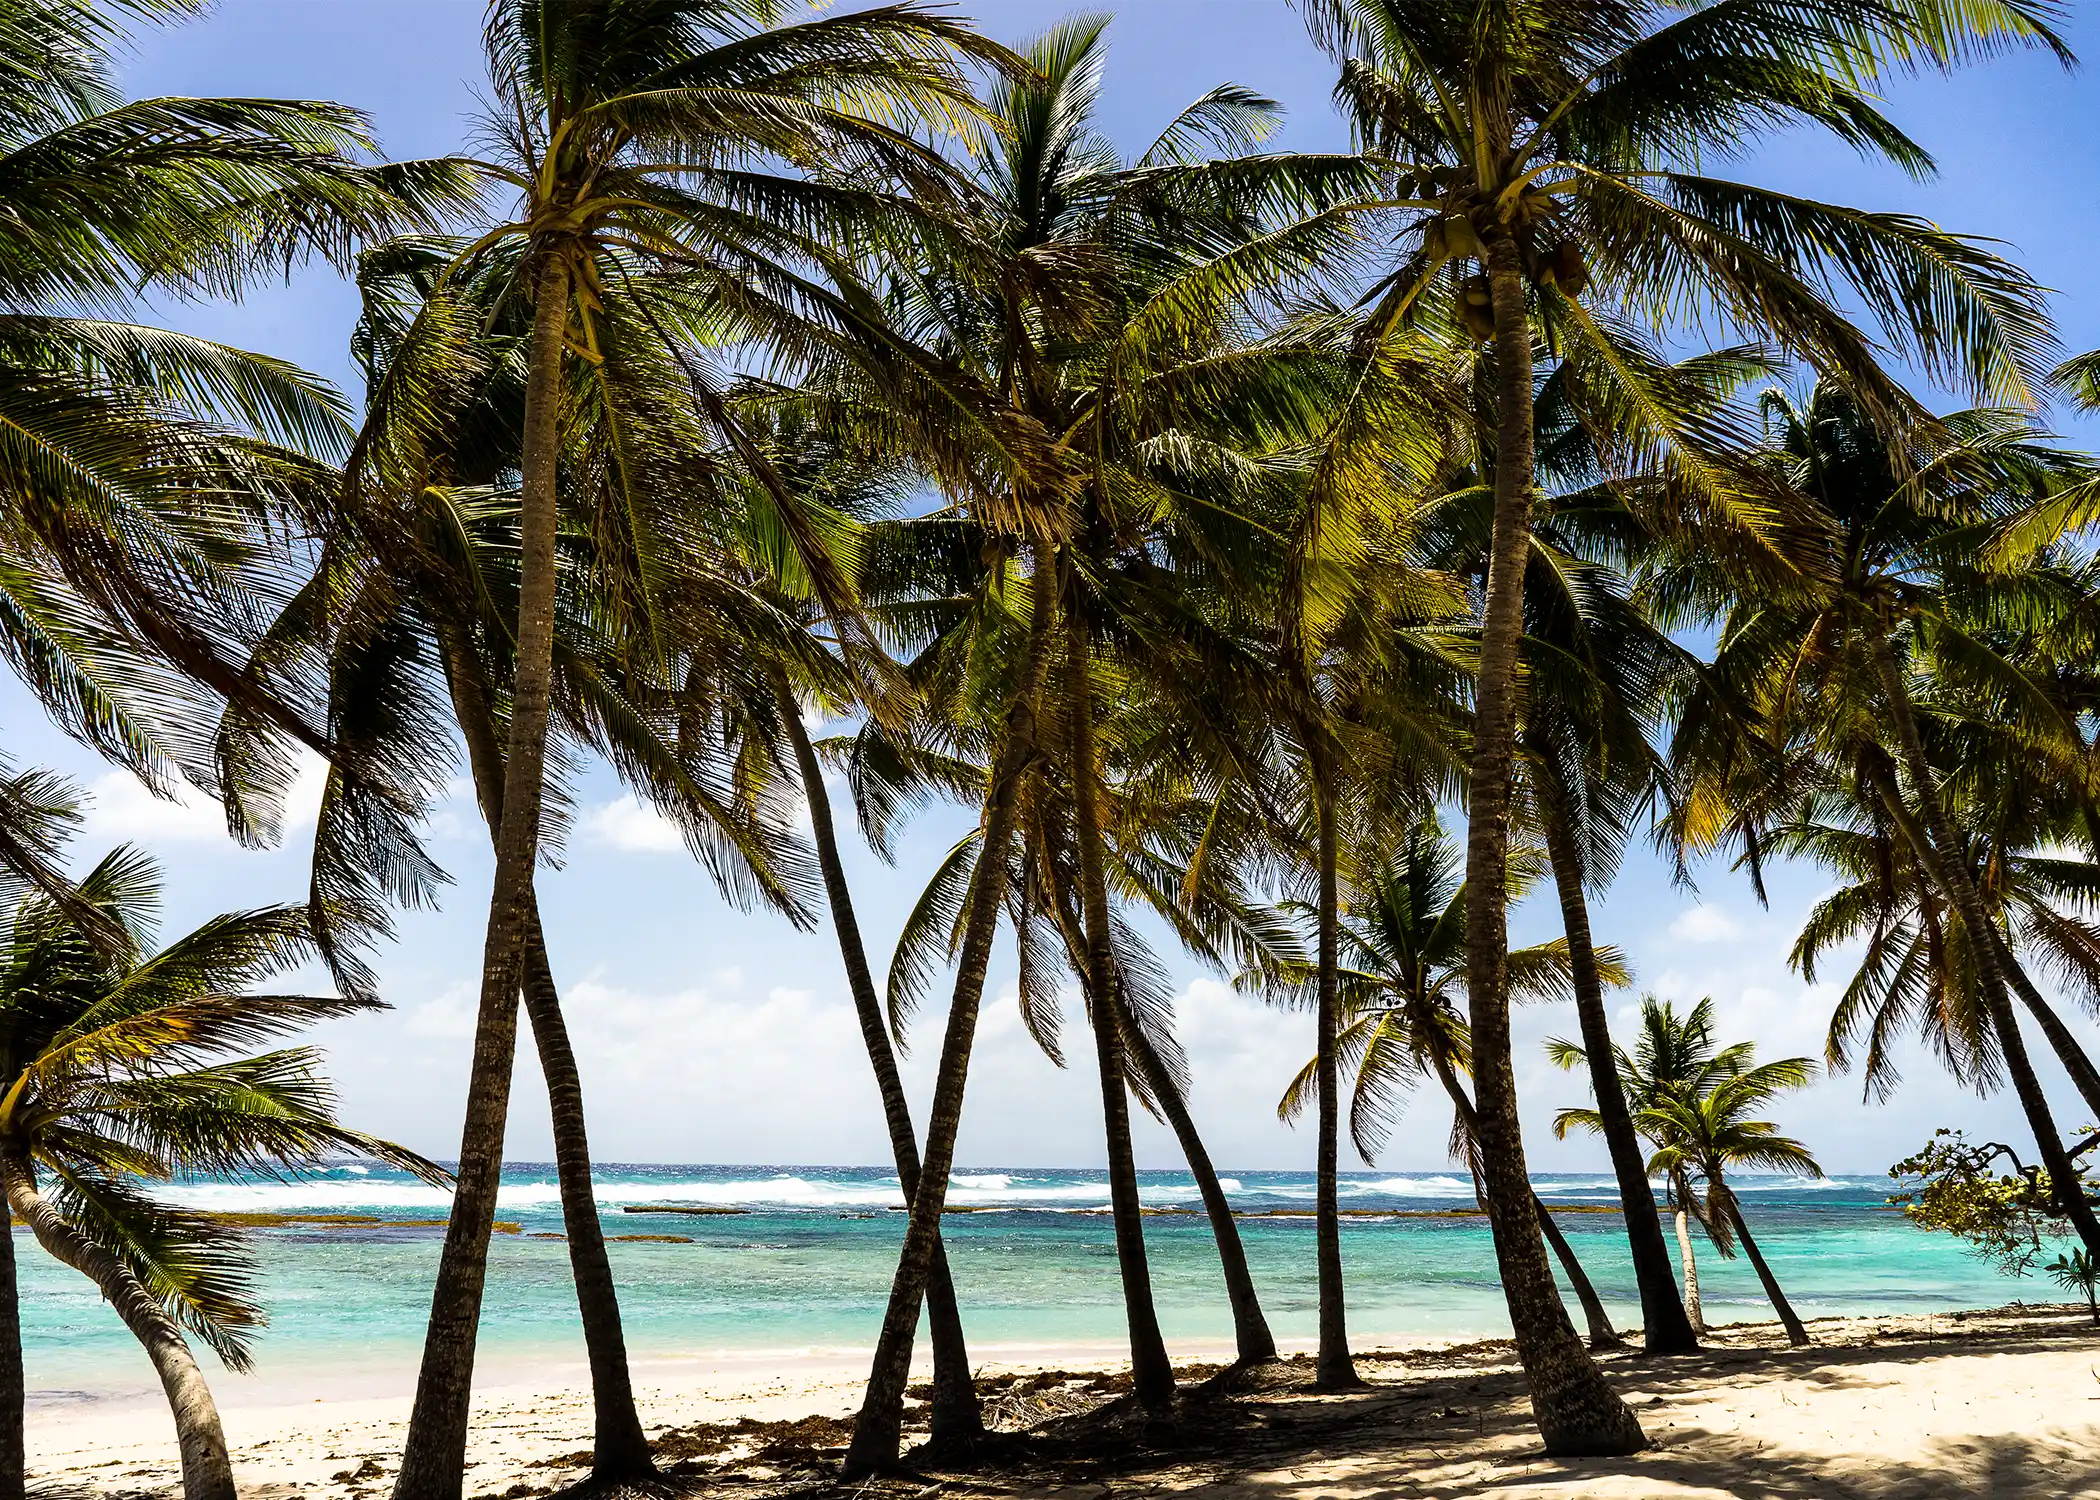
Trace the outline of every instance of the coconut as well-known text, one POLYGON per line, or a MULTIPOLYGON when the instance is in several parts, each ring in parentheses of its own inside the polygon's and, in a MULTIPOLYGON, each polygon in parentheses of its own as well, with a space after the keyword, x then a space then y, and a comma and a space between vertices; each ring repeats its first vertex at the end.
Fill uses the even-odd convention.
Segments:
POLYGON ((1564 295, 1572 297, 1579 295, 1586 288, 1589 278, 1586 265, 1578 244, 1572 240, 1564 240, 1555 247, 1544 268, 1564 295))
POLYGON ((1463 309, 1463 324, 1468 334, 1477 341, 1485 342, 1493 339, 1495 331, 1493 314, 1488 308, 1467 302, 1463 309))
POLYGON ((1462 290, 1465 303, 1470 306, 1484 308, 1491 305, 1492 297, 1489 283, 1485 275, 1474 275, 1466 279, 1462 284, 1462 290))
POLYGON ((1450 215, 1433 220, 1425 231, 1424 247, 1431 260, 1482 259, 1480 242, 1469 220, 1459 215, 1450 215))

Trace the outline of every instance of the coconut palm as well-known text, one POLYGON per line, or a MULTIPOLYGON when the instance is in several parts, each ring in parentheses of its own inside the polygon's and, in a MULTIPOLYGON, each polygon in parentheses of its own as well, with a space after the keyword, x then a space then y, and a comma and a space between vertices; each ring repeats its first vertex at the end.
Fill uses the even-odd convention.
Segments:
MULTIPOLYGON (((1719 1047, 1714 1030, 1712 1000, 1703 998, 1681 1017, 1669 1002, 1644 994, 1639 1034, 1633 1052, 1613 1046, 1614 1070, 1633 1118, 1638 1122, 1647 1111, 1664 1108, 1674 1097, 1697 1098, 1748 1066, 1752 1043, 1719 1047)), ((1704 1331, 1690 1221, 1695 1208, 1688 1162, 1679 1159, 1665 1177, 1683 1268, 1683 1304, 1695 1331, 1704 1331)), ((1572 1128, 1602 1134, 1602 1120, 1596 1109, 1563 1109, 1555 1116, 1555 1137, 1564 1139, 1572 1128)), ((1561 1068, 1589 1067, 1583 1047, 1555 1038, 1548 1043, 1548 1054, 1561 1068)))
MULTIPOLYGON (((1649 524, 1672 480, 1652 462, 1662 409, 1696 419, 1718 437, 1728 430, 1728 401, 1742 380, 1770 370, 1752 351, 1723 351, 1669 365, 1624 329, 1609 335, 1618 368, 1643 368, 1649 400, 1633 399, 1605 360, 1570 357, 1542 379, 1535 403, 1537 467, 1545 497, 1535 511, 1526 567, 1518 807, 1548 852, 1567 942, 1577 1013, 1591 1057, 1602 1059, 1592 1080, 1624 1209, 1624 1220, 1642 1299, 1644 1344, 1650 1352, 1677 1352, 1696 1344, 1677 1293, 1640 1146, 1609 1066, 1610 1038, 1589 913, 1589 889, 1609 883, 1639 810, 1659 785, 1659 757, 1649 741, 1689 669, 1690 655, 1651 620, 1630 592, 1623 570, 1644 560, 1652 543, 1649 524)), ((1484 599, 1492 523, 1492 488, 1468 468, 1424 524, 1426 558, 1464 579, 1474 599, 1484 599)), ((1472 445, 1491 473, 1494 453, 1491 431, 1481 431, 1472 445)), ((1469 362, 1476 391, 1489 375, 1478 357, 1469 362)), ((1711 456, 1716 467, 1737 462, 1723 450, 1711 456)))
POLYGON ((1816 1178, 1823 1171, 1805 1145, 1779 1133, 1777 1125, 1751 1116, 1780 1094, 1809 1085, 1817 1070, 1813 1060, 1799 1057, 1756 1065, 1751 1043, 1726 1050, 1734 1056, 1731 1070, 1693 1090, 1668 1090, 1636 1115, 1637 1126, 1658 1146, 1649 1167, 1678 1183, 1688 1172, 1696 1175, 1705 1192, 1698 1215, 1718 1251, 1729 1257, 1738 1239, 1794 1346, 1811 1342, 1749 1230, 1738 1196, 1727 1182, 1727 1171, 1746 1167, 1816 1178))
MULTIPOLYGON (((419 841, 464 742, 476 800, 494 837, 503 795, 505 742, 516 659, 510 628, 517 592, 516 405, 528 319, 498 304, 502 275, 457 276, 446 293, 476 312, 475 364, 423 399, 411 469, 391 452, 398 381, 416 377, 414 340, 457 243, 396 240, 367 255, 359 273, 366 310, 352 341, 374 403, 318 569, 271 629, 251 668, 259 679, 323 701, 336 758, 316 816, 311 905, 325 956, 349 990, 371 986, 361 950, 387 927, 389 905, 434 903, 442 875, 419 841), (318 689, 297 685, 310 670, 322 675, 318 689), (341 775, 345 758, 369 774, 341 775)), ((609 423, 579 421, 568 434, 568 464, 599 482, 570 485, 549 721, 559 766, 596 753, 678 827, 732 898, 763 900, 804 921, 805 884, 780 807, 757 808, 704 754, 688 755, 668 684, 642 680, 602 622, 616 617, 625 555, 589 535, 589 512, 606 501, 600 485, 635 452, 609 423)), ((552 1108, 558 1181, 592 1378, 595 1418, 593 1478, 604 1485, 642 1481, 655 1472, 633 1396, 618 1305, 592 1185, 581 1085, 534 898, 526 915, 523 996, 552 1108)), ((689 619, 705 619, 716 656, 789 633, 734 571, 734 488, 712 529, 684 528, 670 569, 680 609, 660 613, 658 627, 686 639, 689 619)), ((217 737, 221 754, 236 760, 269 754, 244 723, 228 723, 217 737)), ((651 411, 659 438, 698 445, 704 441, 672 411, 651 411)))
MULTIPOLYGON (((1864 93, 1877 77, 2016 42, 2064 47, 2022 7, 1846 2, 1803 12, 1674 7, 1655 0, 1474 0, 1311 0, 1303 7, 1315 39, 1344 66, 1337 94, 1389 184, 1368 207, 1398 219, 1399 252, 1374 314, 1383 336, 1430 308, 1468 309, 1467 330, 1493 347, 1495 500, 1470 785, 1469 885, 1489 895, 1472 903, 1471 996, 1482 1148, 1502 1281, 1549 1452, 1629 1452, 1645 1442, 1638 1425, 1584 1356, 1554 1292, 1530 1208, 1508 1045, 1502 865, 1507 860, 1524 560, 1534 493, 1534 336, 1544 330, 1548 352, 1599 347, 1599 311, 1636 310, 1649 322, 1714 315, 1858 385, 1878 418, 1892 426, 1917 406, 1875 363, 1872 343, 1828 295, 1845 285, 1892 348, 1995 399, 2024 399, 2040 386, 2048 324, 2032 283, 1975 244, 1904 216, 1870 214, 1704 175, 1698 163, 1789 125, 1808 124, 1912 171, 1930 171, 1930 159, 1864 93)), ((1695 448, 1671 444, 1664 456, 1706 506, 1761 531, 1736 485, 1703 471, 1695 448)))
MULTIPOLYGON (((1335 367, 1333 339, 1238 359, 1258 298, 1313 267, 1346 236, 1330 225, 1301 226, 1302 212, 1333 196, 1334 167, 1247 154, 1274 111, 1238 87, 1221 87, 1182 112, 1135 163, 1127 163, 1095 129, 1105 20, 1086 16, 1061 25, 1027 50, 1032 76, 998 84, 989 109, 1007 128, 976 170, 968 245, 993 247, 990 263, 966 257, 891 275, 893 318, 950 360, 927 380, 927 404, 947 412, 961 389, 977 393, 945 431, 915 434, 915 444, 954 502, 991 534, 993 555, 1029 554, 1030 627, 1019 658, 1032 700, 1056 662, 1060 701, 1031 701, 1019 726, 1069 763, 1090 995, 1115 995, 1108 889, 1100 851, 1100 747, 1090 724, 1097 651, 1110 681, 1124 673, 1116 589, 1187 507, 1173 478, 1212 457, 1220 433, 1238 426, 1306 431, 1310 371, 1335 367), (1279 359, 1308 373, 1292 384, 1272 378, 1279 359)), ((921 1185, 849 1465, 855 1472, 893 1462, 908 1347, 944 1184, 938 1174, 960 1106, 978 999, 974 955, 988 950, 1000 887, 978 881, 965 930, 921 1185)), ((1135 1177, 1111 1158, 1111 1179, 1141 1397, 1156 1409, 1172 1398, 1172 1375, 1139 1293, 1146 1279, 1135 1177)), ((1123 1106, 1114 1007, 1093 1009, 1109 1130, 1123 1106)), ((985 818, 984 867, 1002 864, 1014 825, 985 818)), ((1002 741, 991 788, 1021 793, 1002 741)))
MULTIPOLYGON (((304 909, 279 907, 222 915, 155 952, 150 945, 160 877, 150 858, 120 846, 82 878, 75 893, 122 936, 114 946, 82 931, 59 905, 15 886, 0 917, 0 1170, 8 1210, 51 1255, 90 1278, 151 1358, 175 1416, 186 1500, 234 1500, 235 1486, 217 1410, 184 1332, 204 1340, 231 1370, 248 1368, 252 1333, 264 1319, 252 1292, 253 1262, 236 1233, 208 1215, 168 1205, 142 1189, 187 1173, 296 1172, 345 1152, 377 1158, 442 1184, 446 1174, 410 1152, 339 1125, 317 1052, 301 1047, 253 1055, 252 1047, 325 1019, 374 1009, 374 1001, 252 993, 253 987, 310 959, 315 949, 304 909)), ((0 1348, 8 1472, 0 1473, 0 1492, 20 1497, 21 1355, 18 1331, 0 1348)), ((9 1328, 18 1329, 10 1234, 4 1286, 9 1328)))
MULTIPOLYGON (((1975 878, 1941 776, 1928 752, 1918 684, 1934 676, 1987 695, 2035 753, 2081 781, 2083 744, 2050 697, 1990 633, 2034 614, 2027 583, 1985 573, 1971 538, 2022 515, 2032 496, 2084 476, 2084 463, 2038 435, 2024 414, 1984 408, 1955 414, 1892 445, 1873 427, 1852 394, 1821 383, 1801 403, 1776 390, 1764 398, 1774 433, 1775 463, 1802 502, 1802 534, 1819 534, 1824 559, 1795 585, 1743 598, 1729 613, 1715 661, 1686 709, 1675 743, 1684 784, 1707 783, 1691 842, 1755 837, 1776 806, 1836 774, 1865 785, 1966 935, 1992 1037, 2048 1169, 2072 1181, 2064 1146, 2020 1031, 2006 951, 1975 878), (1710 811, 1723 798, 1736 804, 1721 817, 1710 811)), ((2100 1219, 2075 1194, 2064 1206, 2081 1234, 2100 1244, 2100 1219)), ((1711 570, 1687 558, 1664 587, 1697 589, 1711 570)))
MULTIPOLYGON (((610 479, 617 506, 594 513, 590 533, 633 563, 617 621, 623 643, 647 647, 659 612, 680 516, 712 491, 711 466, 682 436, 696 425, 736 449, 739 437, 703 351, 725 339, 801 345, 837 329, 822 282, 796 270, 825 265, 828 248, 896 217, 901 202, 882 190, 901 181, 934 192, 944 169, 903 127, 912 119, 956 120, 972 108, 958 58, 982 46, 962 27, 903 4, 779 25, 779 6, 699 0, 572 6, 512 0, 491 7, 484 34, 495 100, 489 130, 499 149, 483 169, 517 194, 512 215, 495 223, 456 258, 462 273, 500 255, 513 267, 506 294, 531 305, 519 437, 521 504, 516 650, 497 858, 461 1158, 459 1198, 442 1258, 397 1495, 455 1497, 462 1481, 470 1376, 500 1161, 533 869, 540 835, 556 614, 557 471, 573 416, 570 373, 633 444, 610 479), (685 374, 665 385, 665 359, 685 374)), ((416 359, 392 392, 393 438, 408 449, 427 392, 459 366, 457 312, 441 300, 416 321, 416 359)), ((836 610, 851 604, 784 492, 767 490, 836 610)))
MULTIPOLYGON (((363 239, 424 220, 465 194, 471 183, 450 163, 366 165, 372 141, 363 116, 341 105, 292 100, 122 97, 113 59, 125 40, 115 12, 79 3, 14 3, 0 24, 0 68, 11 80, 0 121, 0 401, 0 652, 59 727, 166 795, 182 777, 216 791, 210 748, 195 727, 210 720, 220 696, 244 700, 316 744, 315 727, 286 704, 264 702, 237 670, 259 618, 266 574, 287 562, 264 520, 316 479, 310 457, 340 451, 348 433, 341 401, 324 383, 279 360, 127 320, 146 295, 232 295, 314 253, 341 264, 363 239)), ((15 828, 31 786, 0 785, 0 859, 61 900, 63 884, 15 828)), ((121 7, 143 16, 181 7, 121 7)))

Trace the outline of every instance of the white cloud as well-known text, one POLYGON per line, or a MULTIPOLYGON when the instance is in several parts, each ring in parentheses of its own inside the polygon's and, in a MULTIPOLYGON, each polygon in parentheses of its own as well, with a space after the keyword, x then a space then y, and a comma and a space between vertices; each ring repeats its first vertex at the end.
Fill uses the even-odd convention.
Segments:
POLYGON ((1696 904, 1682 912, 1670 925, 1668 931, 1672 938, 1684 943, 1703 944, 1732 942, 1743 936, 1743 927, 1723 909, 1696 904))
POLYGON ((677 827, 654 809, 646 806, 630 793, 592 809, 584 818, 581 825, 587 837, 596 844, 622 852, 672 852, 684 849, 684 840, 677 827))
MULTIPOLYGON (((231 842, 223 809, 215 799, 186 784, 178 784, 173 797, 158 797, 129 772, 112 771, 96 778, 87 785, 88 804, 82 825, 83 839, 92 848, 127 841, 155 847, 162 844, 231 842)), ((280 829, 285 833, 313 825, 324 784, 326 767, 319 758, 304 754, 286 797, 280 829)))

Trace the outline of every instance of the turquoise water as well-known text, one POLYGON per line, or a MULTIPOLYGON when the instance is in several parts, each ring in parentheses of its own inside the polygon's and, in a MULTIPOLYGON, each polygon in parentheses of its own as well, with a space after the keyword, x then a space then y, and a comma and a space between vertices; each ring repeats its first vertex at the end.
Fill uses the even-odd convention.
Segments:
MULTIPOLYGON (((597 1193, 609 1233, 684 1234, 690 1244, 612 1244, 630 1347, 640 1359, 790 1351, 818 1354, 871 1347, 905 1222, 895 1175, 872 1169, 601 1165, 597 1193), (623 1212, 648 1203, 733 1207, 740 1215, 669 1217, 623 1212)), ((1001 1347, 1115 1343, 1124 1333, 1104 1174, 1097 1170, 957 1172, 950 1203, 992 1211, 949 1216, 943 1227, 974 1353, 995 1360, 1001 1347)), ((260 1336, 254 1389, 287 1390, 320 1381, 408 1389, 440 1245, 438 1229, 285 1227, 256 1231, 271 1326, 260 1336)), ((2053 1298, 2053 1287, 1998 1276, 1945 1237, 1918 1232, 1886 1205, 1887 1178, 1839 1178, 1813 1184, 1751 1177, 1739 1184, 1760 1243, 1802 1315, 1914 1312, 2053 1298)), ((1394 1215, 1344 1220, 1351 1334, 1359 1346, 1431 1336, 1485 1337, 1508 1332, 1483 1220, 1404 1216, 1414 1210, 1473 1207, 1471 1184, 1452 1175, 1367 1173, 1344 1178, 1343 1206, 1394 1215)), ((488 1376, 582 1358, 563 1242, 529 1237, 562 1227, 551 1165, 509 1166, 499 1212, 526 1232, 495 1238, 481 1344, 488 1376)), ((47 1404, 138 1391, 150 1380, 139 1351, 88 1283, 18 1238, 31 1399, 47 1404)), ((1311 1208, 1314 1183, 1305 1173, 1235 1172, 1227 1181, 1264 1305, 1279 1338, 1309 1340, 1316 1331, 1312 1220, 1260 1216, 1261 1210, 1311 1208)), ((304 1183, 196 1183, 173 1196, 211 1209, 441 1218, 447 1197, 384 1167, 346 1166, 304 1183)), ((1229 1347, 1231 1327, 1207 1220, 1199 1214, 1145 1220, 1157 1303, 1168 1339, 1229 1347)), ((1637 1322, 1637 1297, 1618 1215, 1568 1213, 1559 1222, 1619 1322, 1637 1322)), ((1770 1315, 1746 1261, 1724 1261, 1698 1243, 1708 1318, 1715 1323, 1770 1315)), ((1558 1175, 1536 1181, 1548 1205, 1610 1202, 1609 1179, 1558 1175)), ((1194 1206, 1198 1194, 1184 1173, 1142 1173, 1145 1201, 1161 1208, 1194 1206)))

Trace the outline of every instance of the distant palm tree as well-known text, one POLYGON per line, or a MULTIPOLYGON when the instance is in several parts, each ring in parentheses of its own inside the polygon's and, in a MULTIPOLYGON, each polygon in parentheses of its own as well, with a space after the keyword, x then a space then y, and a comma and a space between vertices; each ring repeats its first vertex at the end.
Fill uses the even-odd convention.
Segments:
MULTIPOLYGON (((208 1343, 231 1370, 247 1369, 249 1334, 264 1318, 252 1294, 252 1261, 237 1234, 212 1216, 169 1206, 139 1186, 193 1173, 296 1172, 344 1151, 377 1158, 443 1185, 447 1174, 411 1152, 339 1125, 317 1051, 305 1047, 251 1055, 251 1047, 320 1020, 379 1008, 371 1001, 251 993, 252 987, 311 959, 315 948, 304 908, 280 907, 226 914, 155 952, 147 947, 159 894, 157 869, 145 854, 119 847, 80 880, 76 893, 122 938, 114 948, 83 933, 64 910, 39 894, 0 891, 0 1177, 7 1210, 54 1257, 91 1279, 152 1359, 176 1420, 186 1500, 234 1500, 235 1485, 215 1403, 184 1338, 185 1328, 208 1343)), ((20 1500, 23 1381, 12 1239, 0 1214, 0 1496, 20 1500)))
MULTIPOLYGON (((1746 1067, 1753 1044, 1745 1042, 1721 1048, 1714 1033, 1712 1000, 1703 998, 1683 1017, 1670 1004, 1648 994, 1642 998, 1640 1031, 1633 1052, 1613 1046, 1616 1073, 1634 1121, 1678 1097, 1696 1097, 1746 1067)), ((1695 1330, 1704 1331, 1696 1262, 1690 1229, 1694 1206, 1688 1163, 1679 1160, 1664 1174, 1683 1266, 1684 1306, 1695 1330)), ((1596 1109, 1560 1110, 1554 1121, 1555 1137, 1564 1139, 1571 1129, 1579 1128, 1602 1135, 1604 1122, 1596 1109)), ((1583 1047, 1559 1038, 1548 1042, 1548 1053, 1560 1067, 1589 1069, 1589 1058, 1583 1047)))
MULTIPOLYGON (((1342 66, 1337 95, 1386 180, 1362 210, 1392 216, 1396 250, 1368 337, 1388 343, 1432 309, 1492 347, 1496 464, 1469 793, 1470 977, 1482 1157, 1504 1291, 1547 1450, 1554 1453, 1627 1453, 1646 1443, 1638 1423, 1585 1355, 1559 1301, 1534 1224, 1509 1046, 1503 877, 1510 829, 1525 561, 1535 494, 1535 351, 1598 350, 1616 307, 1647 321, 1719 317, 1857 385, 1885 429, 1924 413, 1877 364, 1873 341, 1839 305, 1838 287, 1857 298, 1890 347, 1997 400, 2030 401, 2043 380, 2048 317, 2034 283, 1977 245, 1909 216, 1868 214, 1705 174, 1701 167, 1791 124, 1821 127, 1859 149, 1922 173, 1932 161, 1879 110, 1868 91, 1888 71, 1954 64, 1976 51, 2037 42, 2069 61, 2069 50, 2024 6, 1836 0, 1809 8, 1684 7, 1661 0, 1301 0, 1314 39, 1342 66)), ((1766 545, 1770 515, 1703 461, 1697 423, 1682 423, 1661 450, 1695 506, 1730 516, 1740 532, 1766 545)))
POLYGON ((1649 1167, 1677 1179, 1688 1170, 1698 1176, 1705 1193, 1699 1217, 1718 1250, 1728 1257, 1738 1238, 1793 1345, 1804 1346, 1811 1342, 1749 1230, 1739 1197, 1726 1181, 1729 1170, 1751 1168, 1816 1178, 1824 1174, 1805 1145, 1781 1134, 1773 1123, 1750 1116, 1780 1094, 1806 1086, 1815 1076, 1816 1064, 1809 1058, 1792 1058, 1759 1065, 1746 1042, 1737 1057, 1743 1071, 1730 1073, 1695 1091, 1669 1091, 1635 1116, 1637 1127, 1658 1145, 1649 1167))

